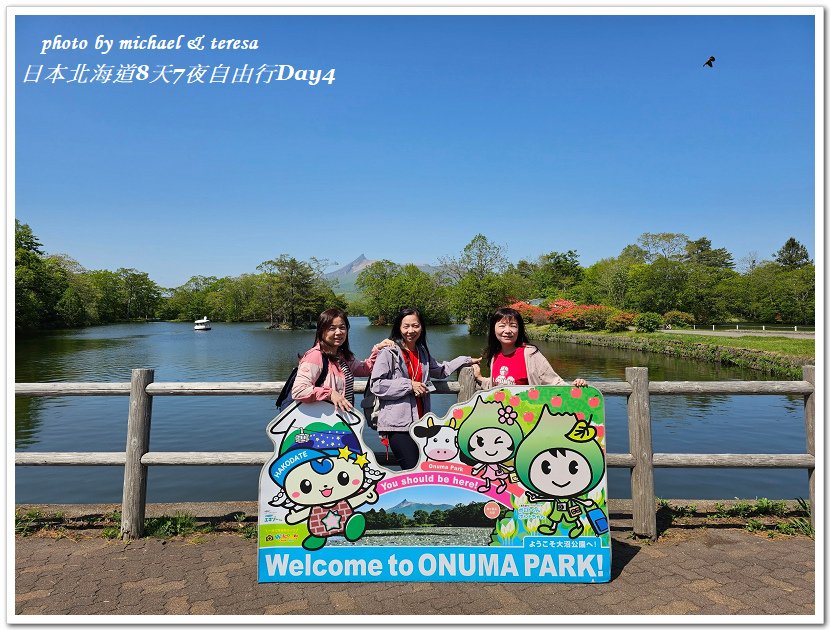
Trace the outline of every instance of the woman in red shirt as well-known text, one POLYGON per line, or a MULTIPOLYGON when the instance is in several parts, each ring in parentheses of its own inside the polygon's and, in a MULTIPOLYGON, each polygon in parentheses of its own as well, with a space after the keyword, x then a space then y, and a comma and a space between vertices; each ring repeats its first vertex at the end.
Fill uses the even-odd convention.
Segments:
MULTIPOLYGON (((529 344, 521 314, 512 308, 499 308, 490 319, 488 345, 485 355, 485 360, 489 360, 491 374, 490 378, 483 378, 479 365, 473 365, 474 374, 477 381, 485 390, 494 387, 518 385, 567 385, 566 381, 558 375, 538 348, 529 344)), ((588 384, 583 378, 578 378, 573 381, 574 386, 582 387, 588 384)))

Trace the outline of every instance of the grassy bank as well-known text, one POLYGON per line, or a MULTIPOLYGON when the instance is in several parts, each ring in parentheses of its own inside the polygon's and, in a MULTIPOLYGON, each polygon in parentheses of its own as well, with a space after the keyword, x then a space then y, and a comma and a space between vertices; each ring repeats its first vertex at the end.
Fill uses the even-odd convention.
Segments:
POLYGON ((783 337, 731 337, 675 334, 658 332, 654 333, 641 333, 631 332, 619 333, 567 331, 546 326, 527 326, 527 332, 530 339, 612 347, 658 353, 692 359, 714 362, 757 370, 766 374, 798 380, 802 379, 802 366, 815 363, 815 340, 783 337))
MULTIPOLYGON (((795 536, 815 536, 810 521, 810 505, 802 499, 785 501, 758 498, 716 501, 703 499, 698 501, 657 499, 655 505, 660 538, 676 539, 688 535, 689 529, 710 527, 743 529, 768 538, 795 536)), ((120 538, 120 511, 76 513, 79 506, 42 506, 15 509, 15 535, 21 537, 36 536, 74 539, 100 537, 111 540, 120 538), (67 508, 76 514, 65 513, 56 508, 67 508)), ((233 534, 249 539, 256 537, 257 525, 256 513, 250 514, 240 511, 233 511, 219 516, 197 516, 182 512, 145 519, 145 536, 163 539, 185 539, 194 544, 202 543, 209 534, 233 534)), ((611 499, 609 508, 614 517, 625 521, 631 513, 631 501, 611 499)), ((387 536, 399 538, 405 533, 402 529, 390 530, 372 530, 365 535, 364 544, 370 544, 372 538, 387 536)), ((421 529, 423 536, 433 536, 425 528, 409 528, 407 535, 412 536, 414 530, 421 529)), ((459 530, 474 530, 477 535, 481 528, 452 528, 459 530)))

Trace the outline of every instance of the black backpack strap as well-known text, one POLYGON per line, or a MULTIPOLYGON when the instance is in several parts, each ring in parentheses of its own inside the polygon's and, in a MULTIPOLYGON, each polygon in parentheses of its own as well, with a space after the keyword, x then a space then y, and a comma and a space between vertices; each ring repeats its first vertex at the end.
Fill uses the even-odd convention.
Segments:
POLYGON ((287 378, 279 395, 276 401, 275 406, 279 408, 283 403, 289 395, 290 393, 298 371, 298 367, 294 367, 288 378, 287 378))
MULTIPOLYGON (((283 403, 289 396, 298 371, 298 366, 293 368, 293 369, 285 383, 282 390, 279 395, 276 402, 276 407, 282 407, 283 403)), ((315 383, 315 387, 320 387, 327 377, 329 364, 329 359, 326 354, 321 353, 322 359, 322 371, 315 383)), ((300 360, 303 356, 298 354, 300 360)))
POLYGON ((329 363, 329 359, 326 354, 321 352, 322 360, 322 370, 320 375, 315 383, 315 387, 320 387, 325 380, 328 374, 329 363))

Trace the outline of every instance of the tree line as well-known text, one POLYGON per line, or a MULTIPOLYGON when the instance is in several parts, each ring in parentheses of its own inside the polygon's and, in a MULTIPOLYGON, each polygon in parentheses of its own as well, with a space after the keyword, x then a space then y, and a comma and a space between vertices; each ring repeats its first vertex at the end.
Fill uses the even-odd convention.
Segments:
POLYGON ((525 314, 538 323, 555 323, 568 328, 627 327, 638 313, 674 317, 672 321, 704 323, 741 321, 813 324, 815 316, 815 268, 805 247, 792 237, 767 260, 753 252, 740 262, 740 271, 728 250, 714 247, 707 237, 691 240, 683 233, 646 233, 615 256, 582 268, 577 251, 552 252, 513 264, 507 260, 505 247, 477 234, 457 256, 442 257, 435 273, 385 260, 372 263, 359 274, 356 284, 362 295, 350 303, 337 291, 337 284, 324 279, 325 260, 302 261, 285 255, 260 263, 255 272, 234 277, 194 276, 177 288, 163 288, 138 269, 87 270, 66 254, 48 255, 29 226, 15 220, 15 317, 17 330, 83 326, 122 321, 155 319, 192 321, 203 316, 219 322, 263 321, 273 327, 296 328, 313 326, 319 312, 334 305, 369 317, 375 324, 388 325, 402 306, 419 307, 429 325, 467 321, 471 334, 485 334, 489 315, 497 307, 518 302, 542 303, 525 314))
POLYGON ((603 259, 585 268, 580 265, 577 251, 552 252, 515 264, 508 263, 504 248, 481 235, 475 236, 458 257, 441 258, 438 273, 431 275, 412 265, 397 265, 387 260, 375 262, 363 270, 356 281, 363 295, 358 308, 377 324, 389 323, 402 304, 420 308, 430 323, 468 322, 471 334, 486 334, 489 314, 497 307, 519 302, 535 301, 546 314, 541 323, 556 323, 568 328, 605 328, 610 318, 625 329, 639 313, 659 317, 670 313, 676 323, 708 323, 729 321, 778 322, 793 324, 813 324, 815 317, 815 269, 805 246, 790 237, 770 259, 762 259, 754 252, 741 261, 742 271, 737 271, 732 255, 724 248, 715 248, 706 236, 693 241, 682 233, 643 233, 635 244, 627 245, 618 256, 603 259), (592 317, 603 325, 593 325, 592 317))
POLYGON ((284 256, 262 262, 255 273, 234 277, 194 276, 181 286, 169 289, 163 288, 149 278, 148 274, 134 269, 88 270, 65 254, 46 255, 42 245, 28 225, 16 220, 15 227, 15 328, 22 331, 49 328, 78 327, 124 321, 158 319, 191 321, 206 315, 215 320, 234 322, 245 321, 267 321, 273 327, 297 328, 312 325, 321 311, 332 306, 347 307, 347 303, 323 278, 322 269, 326 262, 315 259, 307 262, 284 256))
POLYGON ((468 504, 458 504, 448 510, 439 508, 428 512, 422 509, 416 510, 411 518, 397 512, 388 512, 382 508, 378 510, 372 509, 364 513, 366 520, 367 529, 395 529, 416 526, 432 525, 437 526, 470 527, 491 527, 493 521, 485 515, 483 509, 484 503, 472 503, 468 504))
POLYGON ((326 262, 315 259, 308 262, 284 255, 275 259, 265 261, 256 267, 259 273, 245 274, 235 277, 194 276, 183 285, 170 290, 158 310, 159 318, 170 320, 193 320, 205 315, 214 320, 231 322, 266 321, 270 327, 296 329, 315 325, 319 313, 330 307, 348 308, 348 304, 343 296, 336 295, 332 286, 324 279, 322 270, 326 262))
POLYGON ((35 329, 55 327, 81 327, 95 324, 154 317, 162 298, 161 288, 144 273, 132 268, 121 268, 115 271, 103 270, 86 270, 74 259, 64 254, 46 255, 41 244, 28 225, 15 220, 15 329, 35 329))

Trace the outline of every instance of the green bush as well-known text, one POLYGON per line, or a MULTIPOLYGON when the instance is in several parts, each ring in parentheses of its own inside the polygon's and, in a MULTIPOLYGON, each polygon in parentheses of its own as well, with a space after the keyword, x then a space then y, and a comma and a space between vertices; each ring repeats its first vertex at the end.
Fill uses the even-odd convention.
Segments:
POLYGON ((692 326, 695 322, 695 318, 692 314, 676 310, 672 310, 665 313, 663 316, 664 323, 677 328, 684 328, 692 326))
POLYGON ((655 332, 662 326, 663 322, 662 316, 656 313, 650 312, 642 313, 636 316, 633 322, 637 332, 655 332))

